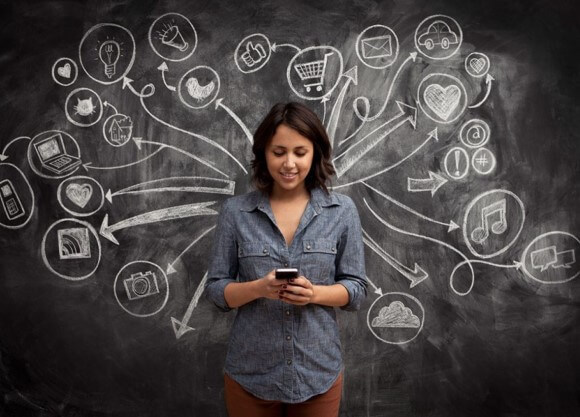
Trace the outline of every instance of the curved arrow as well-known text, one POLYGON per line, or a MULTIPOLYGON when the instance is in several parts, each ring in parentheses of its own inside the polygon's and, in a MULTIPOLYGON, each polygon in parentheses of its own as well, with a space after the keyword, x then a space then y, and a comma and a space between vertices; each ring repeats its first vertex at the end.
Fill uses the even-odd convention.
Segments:
POLYGON ((357 98, 353 103, 353 108, 358 118, 364 122, 373 121, 377 119, 384 111, 390 98, 392 93, 393 87, 403 68, 409 61, 415 62, 417 56, 417 52, 412 52, 399 67, 396 72, 390 85, 383 105, 377 114, 371 117, 361 115, 358 109, 358 101, 360 100, 364 101, 367 108, 371 106, 370 105, 368 98, 363 96, 357 98))
POLYGON ((29 141, 33 139, 27 136, 21 136, 11 140, 9 143, 4 146, 1 153, 0 154, 0 161, 4 161, 10 157, 6 154, 7 149, 11 146, 11 145, 20 140, 24 140, 25 139, 29 141))
POLYGON ((414 129, 416 125, 416 119, 417 109, 398 101, 397 104, 400 110, 398 114, 365 136, 356 143, 352 145, 344 152, 332 160, 336 169, 336 174, 338 179, 367 153, 377 145, 390 134, 403 125, 408 121, 414 129))
POLYGON ((449 181, 440 175, 433 172, 429 170, 429 178, 423 179, 415 179, 408 177, 408 186, 407 188, 409 192, 430 192, 432 197, 439 188, 443 185, 449 181))
POLYGON ((466 292, 460 292, 456 290, 453 284, 453 273, 451 274, 450 279, 450 286, 453 291, 458 295, 462 296, 466 295, 470 292, 474 285, 475 281, 475 273, 472 265, 470 260, 460 251, 456 248, 442 241, 426 236, 403 230, 396 227, 390 224, 385 220, 378 215, 370 206, 364 197, 363 200, 368 209, 378 221, 388 228, 397 232, 403 234, 430 241, 448 248, 456 253, 466 262, 463 263, 469 266, 471 274, 471 284, 466 292))
POLYGON ((122 89, 125 89, 127 86, 131 92, 142 99, 142 98, 146 98, 152 96, 155 92, 155 86, 151 83, 146 85, 142 88, 141 92, 139 92, 134 88, 132 84, 134 80, 131 79, 127 77, 124 77, 123 80, 122 89), (145 93, 145 89, 149 89, 150 91, 149 93, 145 93))
POLYGON ((223 103, 223 98, 220 98, 216 100, 215 110, 216 109, 217 111, 218 107, 220 107, 224 109, 236 122, 242 129, 250 143, 251 144, 253 144, 253 136, 245 124, 241 119, 241 118, 234 113, 229 107, 224 104, 223 103))
POLYGON ((167 146, 160 144, 161 146, 152 153, 141 159, 124 165, 104 167, 100 166, 92 166, 92 162, 84 163, 83 166, 87 172, 89 169, 95 170, 113 170, 125 168, 139 164, 151 158, 161 151, 161 150, 167 146))
POLYGON ((138 215, 109 226, 108 221, 108 214, 106 214, 101 225, 99 233, 112 242, 118 245, 119 243, 112 233, 119 230, 140 225, 189 217, 204 215, 215 215, 219 214, 214 210, 206 207, 215 204, 216 201, 208 202, 189 204, 165 208, 138 215))
MULTIPOLYGON (((245 174, 249 173, 244 167, 229 151, 219 144, 212 140, 202 135, 194 133, 178 127, 174 126, 169 123, 164 121, 153 114, 146 106, 143 98, 148 96, 140 96, 140 101, 143 108, 147 113, 151 117, 158 122, 170 128, 198 139, 216 148, 228 156, 234 161, 235 161, 245 174)), ((189 155, 193 157, 190 153, 189 155)))
POLYGON ((110 107, 114 112, 114 114, 118 114, 119 113, 116 107, 107 101, 104 101, 103 104, 106 107, 110 107))
POLYGON ((485 79, 487 90, 482 100, 479 102, 473 105, 467 106, 470 108, 476 108, 482 105, 487 99, 490 94, 492 85, 492 80, 496 80, 489 74, 488 73, 485 79))
MULTIPOLYGON (((327 129, 332 148, 334 146, 336 133, 341 109, 349 86, 352 83, 357 86, 358 82, 358 69, 356 65, 342 75, 347 78, 347 80, 340 92, 334 105, 329 119, 327 129)), ((325 109, 326 112, 326 106, 325 109)))
POLYGON ((168 67, 166 62, 164 61, 157 69, 161 71, 162 79, 164 83, 165 86, 171 91, 176 91, 176 88, 177 87, 168 85, 168 84, 165 77, 165 72, 169 71, 168 70, 168 67))
POLYGON ((433 219, 422 214, 416 211, 382 192, 379 190, 371 186, 367 183, 363 182, 364 185, 382 197, 394 204, 409 212, 414 215, 420 218, 436 224, 442 225, 448 227, 448 232, 459 229, 459 225, 452 221, 448 223, 443 222, 433 219))
POLYGON ((198 242, 206 235, 210 232, 215 229, 216 226, 213 226, 206 230, 186 247, 173 261, 174 262, 168 263, 168 264, 166 272, 167 274, 171 274, 177 272, 174 267, 174 266, 181 257, 192 247, 198 242))
POLYGON ((173 329, 175 333, 176 339, 180 339, 184 334, 195 329, 187 325, 194 310, 197 305, 200 298, 205 288, 205 284, 207 280, 207 271, 198 286, 190 303, 189 304, 185 314, 181 321, 180 321, 173 317, 171 317, 171 321, 173 329))
POLYGON ((429 277, 428 273, 419 265, 416 262, 413 269, 406 266, 385 251, 369 236, 367 232, 363 229, 363 241, 367 246, 408 280, 411 281, 410 288, 414 287, 425 280, 429 277))
POLYGON ((360 179, 353 181, 349 183, 343 184, 337 186, 333 186, 332 189, 338 189, 352 185, 358 183, 363 182, 381 174, 389 171, 395 168, 400 165, 420 151, 431 139, 438 141, 437 128, 429 132, 427 138, 421 144, 405 157, 393 164, 379 171, 360 179))
POLYGON ((277 44, 275 41, 273 44, 272 42, 271 48, 273 52, 277 52, 277 48, 284 47, 289 47, 294 49, 298 52, 302 51, 301 50, 298 46, 288 43, 281 44, 277 44))

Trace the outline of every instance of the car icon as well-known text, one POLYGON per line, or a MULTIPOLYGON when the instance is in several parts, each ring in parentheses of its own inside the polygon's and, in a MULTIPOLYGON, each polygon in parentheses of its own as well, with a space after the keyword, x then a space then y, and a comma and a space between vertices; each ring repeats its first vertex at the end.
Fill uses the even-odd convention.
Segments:
POLYGON ((441 20, 437 20, 430 24, 425 33, 419 36, 417 41, 419 45, 424 46, 428 50, 432 50, 436 45, 440 45, 444 49, 448 49, 451 44, 458 44, 458 39, 457 34, 452 31, 448 25, 448 24, 441 20))

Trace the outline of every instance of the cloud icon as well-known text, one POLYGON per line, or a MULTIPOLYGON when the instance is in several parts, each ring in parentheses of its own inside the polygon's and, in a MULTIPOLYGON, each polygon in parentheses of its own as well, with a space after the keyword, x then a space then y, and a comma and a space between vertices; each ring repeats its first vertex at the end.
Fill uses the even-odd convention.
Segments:
POLYGON ((420 318, 413 314, 410 308, 406 307, 401 301, 394 301, 387 307, 382 307, 377 317, 373 318, 371 325, 375 327, 410 328, 420 328, 420 318))

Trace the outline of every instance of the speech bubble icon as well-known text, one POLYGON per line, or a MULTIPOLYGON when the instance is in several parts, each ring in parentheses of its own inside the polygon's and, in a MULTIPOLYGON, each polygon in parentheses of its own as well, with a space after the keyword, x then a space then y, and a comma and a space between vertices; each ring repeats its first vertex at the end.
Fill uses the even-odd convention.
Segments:
POLYGON ((551 246, 546 248, 540 249, 533 252, 531 254, 532 267, 535 269, 540 269, 541 272, 543 272, 551 266, 557 262, 556 246, 551 246))
POLYGON ((571 250, 563 251, 556 254, 556 261, 553 266, 553 268, 570 268, 572 264, 576 262, 575 254, 575 250, 571 250))

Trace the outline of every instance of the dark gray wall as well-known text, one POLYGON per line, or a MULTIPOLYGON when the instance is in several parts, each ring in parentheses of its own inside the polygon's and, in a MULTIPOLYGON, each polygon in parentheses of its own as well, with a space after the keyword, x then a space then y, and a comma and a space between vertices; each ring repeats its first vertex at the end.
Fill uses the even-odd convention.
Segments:
MULTIPOLYGON (((218 1, 3 2, 1 8, 0 145, 7 159, 0 163, 0 181, 9 180, 20 199, 22 215, 9 220, 5 204, 0 209, 0 414, 4 416, 223 416, 222 370, 228 334, 235 313, 221 314, 200 295, 213 236, 210 230, 230 185, 238 195, 248 191, 251 148, 243 128, 252 132, 275 101, 304 100, 328 123, 336 117, 335 157, 342 155, 344 172, 332 184, 356 201, 365 231, 367 274, 372 283, 367 300, 359 313, 340 313, 346 375, 341 416, 571 416, 580 414, 579 391, 580 220, 579 165, 579 8, 571 1, 289 1, 249 3, 218 1), (114 23, 128 29, 136 41, 135 61, 127 75, 132 85, 98 83, 81 68, 78 49, 85 34, 101 23, 114 23), (192 55, 181 61, 164 60, 149 45, 148 32, 155 19, 169 12, 182 14, 194 25, 198 43, 192 55), (357 66, 357 84, 341 76, 337 52, 328 58, 323 93, 332 90, 328 101, 305 100, 292 92, 285 71, 302 96, 307 95, 292 65, 322 57, 306 51, 292 62, 299 49, 325 45, 334 47, 343 57, 343 73, 357 66), (440 14, 448 17, 430 18, 461 26, 462 41, 458 51, 446 59, 438 59, 451 52, 436 45, 432 53, 415 43, 415 31, 424 19, 440 14), (51 131, 67 132, 65 147, 88 165, 64 172, 60 177, 40 164, 34 146, 51 131), (477 136, 471 136, 472 148, 461 142, 462 126, 473 118, 486 122, 490 132, 483 156, 496 159, 496 167, 487 174, 476 173, 470 160, 477 149, 477 136), (257 32, 281 46, 272 55, 244 68, 256 72, 242 73, 233 58, 242 39, 257 32), (143 138, 140 150, 133 141, 114 147, 103 136, 103 126, 115 110, 102 104, 102 118, 96 95, 133 121, 132 137, 143 138), (177 87, 195 75, 200 86, 210 85, 211 72, 185 74, 203 64, 220 75, 219 106, 207 90, 180 88, 189 104, 210 104, 200 109, 189 108, 165 84, 177 87), (58 229, 88 234, 91 257, 60 259, 58 229), (393 34, 382 28, 363 30, 378 24, 388 26, 398 37, 399 54, 374 58, 362 50, 362 40, 393 34), (154 271, 160 293, 130 301, 123 284, 133 273, 154 271), (123 220, 185 204, 191 217, 130 225, 123 220), (392 321, 380 327, 375 320, 398 300, 417 319, 397 327, 392 321), (70 81, 63 56, 78 64, 78 79, 68 87, 57 84, 51 73, 61 67, 61 81, 70 81), (409 192, 409 180, 428 180, 431 171, 444 183, 432 194, 426 181, 414 182, 428 191, 409 192), (390 89, 391 93, 382 114, 362 125, 352 106, 364 117, 366 96, 370 118, 381 110, 390 89), (399 110, 396 100, 416 108, 415 126, 399 110), (472 61, 472 51, 487 55, 492 80, 486 83, 484 61, 472 61), (172 317, 194 328, 177 337, 172 317), (117 244, 99 232, 106 216, 117 244), (100 203, 107 190, 148 192, 116 194, 100 203), (487 206, 488 234, 474 232, 484 221, 487 206), (204 211, 193 204, 216 202, 204 211), (92 105, 85 114, 79 98, 92 105), (164 74, 157 68, 165 61, 169 67, 164 74), (164 279, 168 263, 175 269, 164 279), (427 138, 437 128, 437 140, 427 138)), ((82 59, 93 76, 109 82, 97 57, 99 43, 125 36, 107 28, 88 35, 82 59)), ((154 31, 153 40, 169 59, 186 56, 174 46, 161 45, 154 31)), ((124 39, 118 72, 130 61, 130 44, 124 39)), ((473 164, 485 170, 484 160, 475 156, 473 164)))

